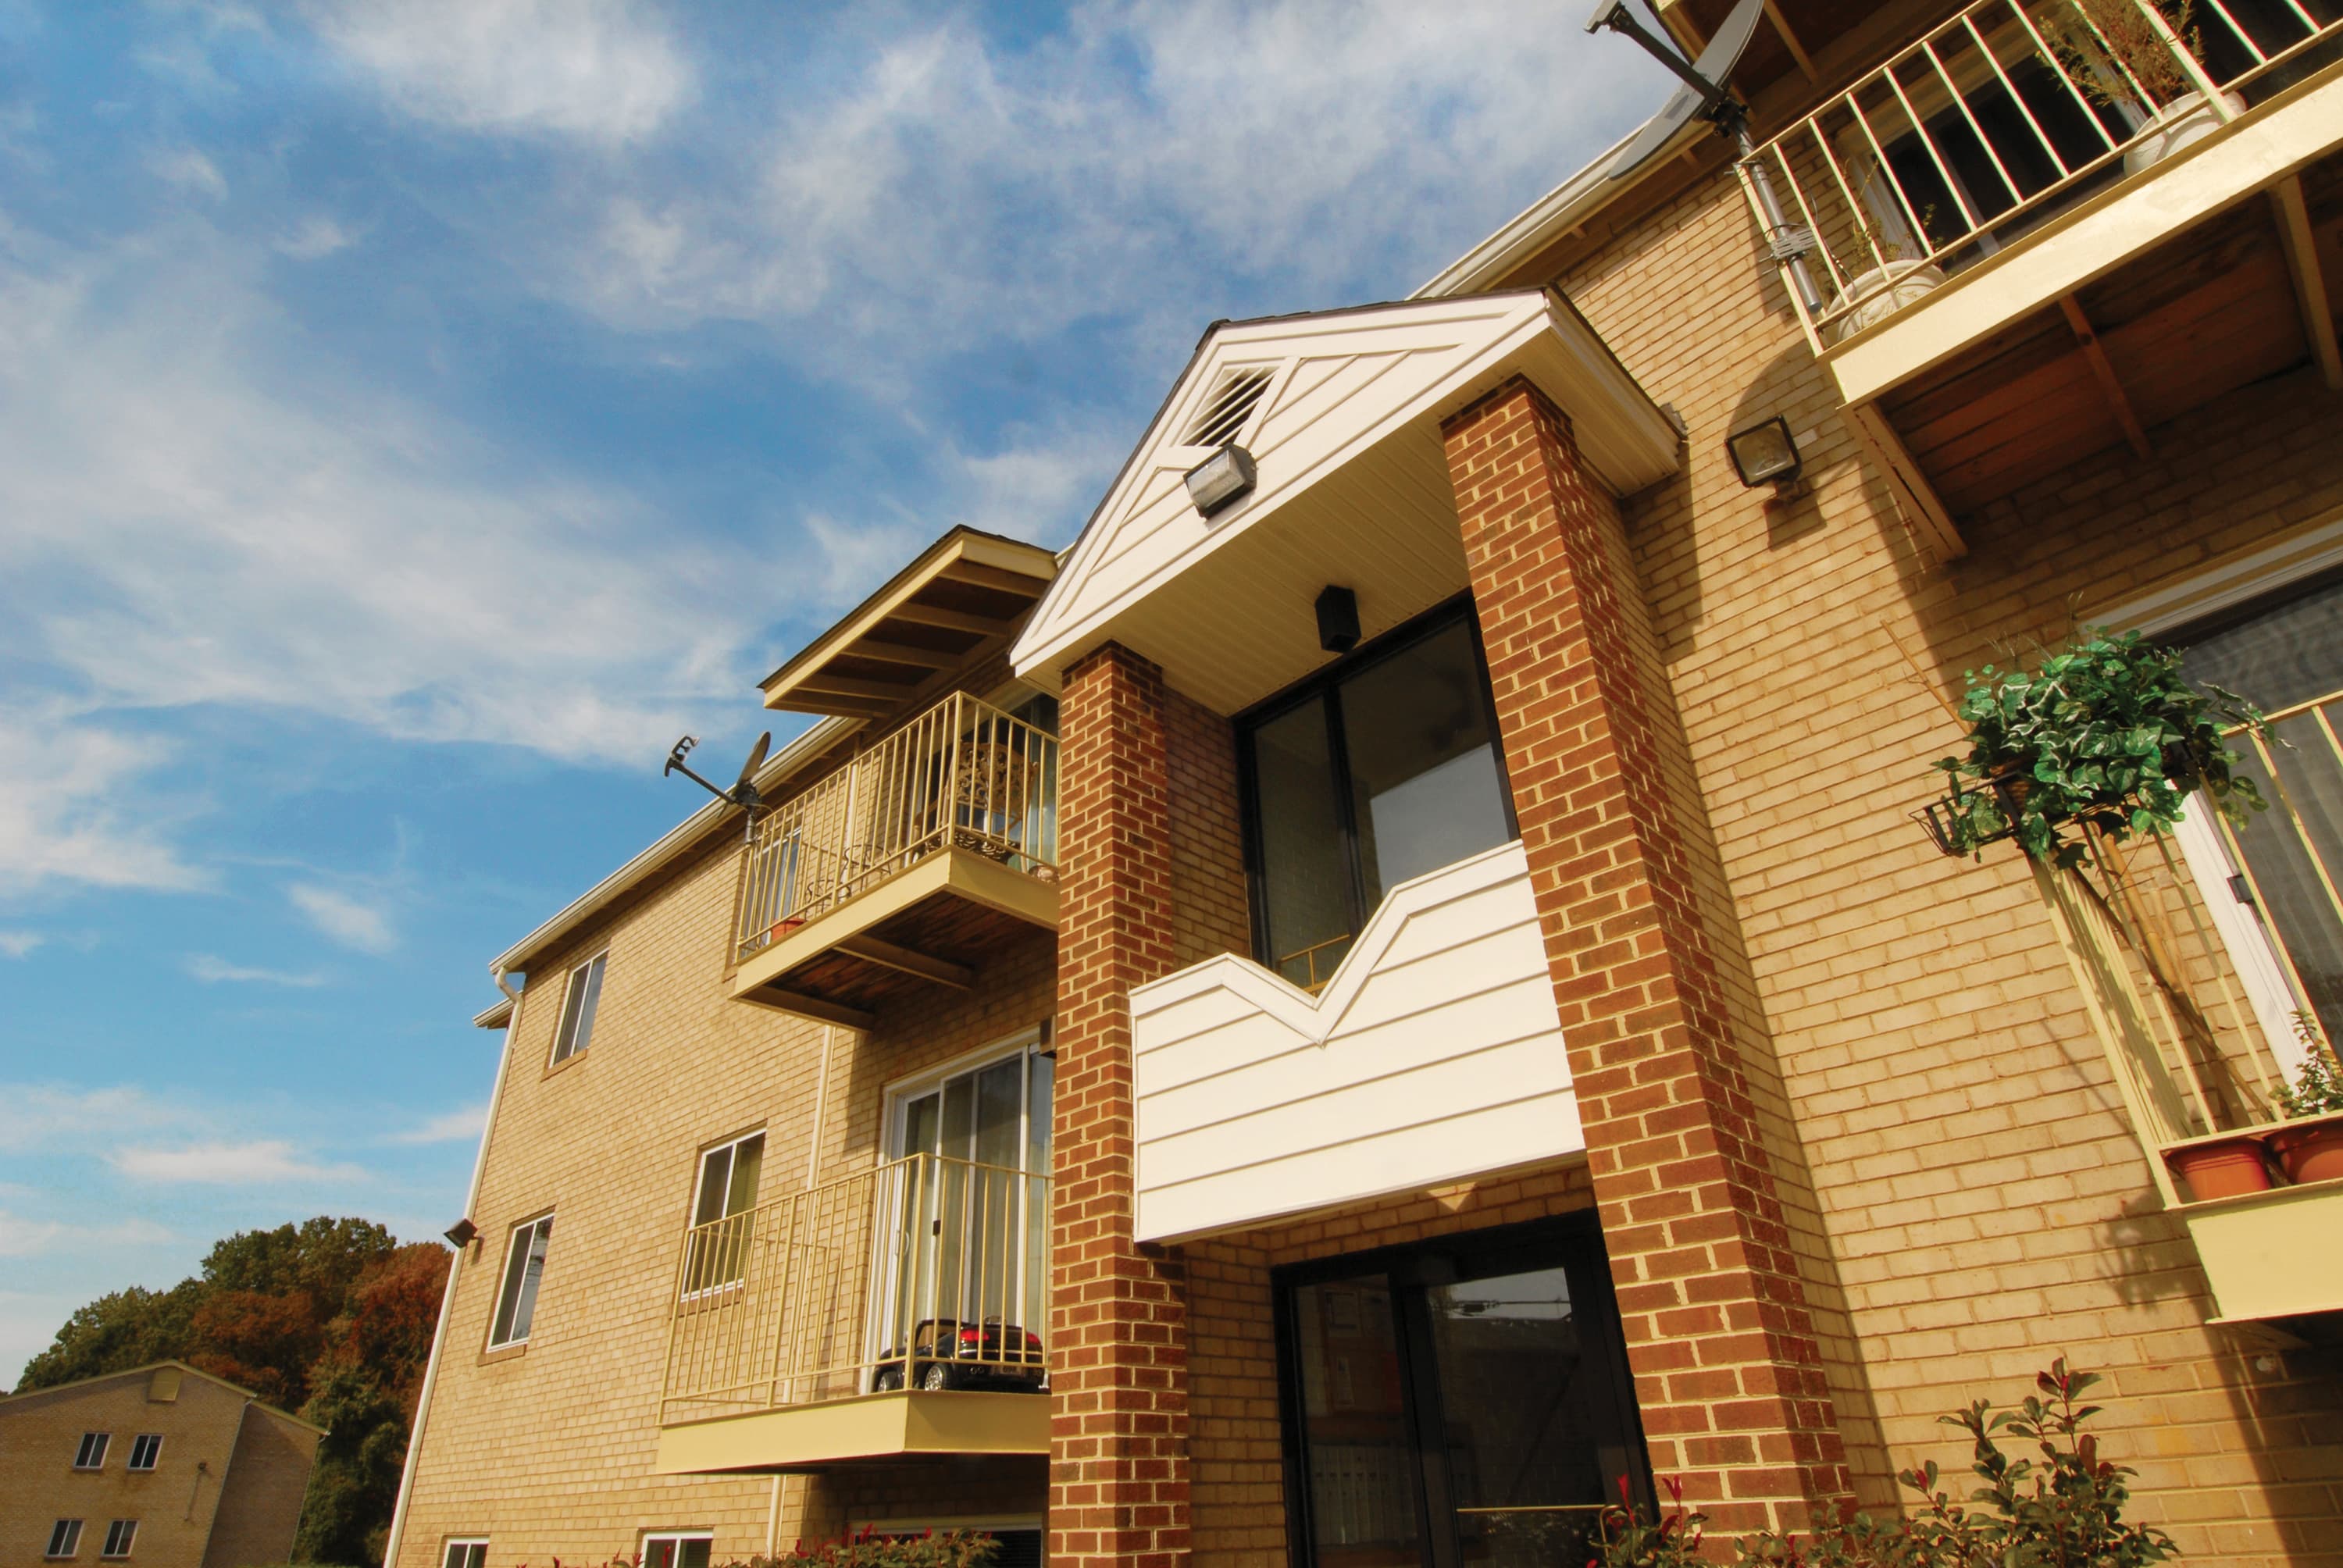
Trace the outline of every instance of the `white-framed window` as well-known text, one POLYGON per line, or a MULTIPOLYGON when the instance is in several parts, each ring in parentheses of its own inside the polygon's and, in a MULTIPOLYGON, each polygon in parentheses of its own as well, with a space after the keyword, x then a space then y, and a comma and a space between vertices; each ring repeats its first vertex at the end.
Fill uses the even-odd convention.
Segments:
POLYGON ((126 1466, 131 1472, 152 1472, 156 1468, 163 1442, 162 1433, 142 1433, 136 1436, 126 1466))
POLYGON ((138 1524, 136 1519, 116 1519, 109 1523, 102 1552, 102 1557, 110 1560, 123 1560, 131 1556, 138 1524))
POLYGON ((55 1520, 45 1555, 50 1560, 69 1559, 76 1556, 83 1522, 77 1518, 55 1520))
POLYGON ((712 1549, 712 1533, 702 1531, 662 1531, 645 1533, 641 1542, 639 1556, 642 1568, 709 1568, 712 1549))
POLYGON ((569 970, 561 1016, 553 1048, 550 1064, 558 1064, 585 1050, 589 1044, 608 954, 607 950, 569 970))
POLYGON ((442 1568, 485 1568, 488 1542, 487 1538, 450 1538, 444 1543, 442 1568))
POLYGON ((684 1275, 684 1289, 687 1295, 732 1285, 743 1278, 749 1241, 748 1221, 729 1222, 755 1209, 765 1141, 761 1129, 709 1148, 701 1153, 693 1202, 689 1250, 684 1275))
POLYGON ((106 1432, 89 1432, 82 1435, 72 1468, 78 1470, 97 1470, 102 1468, 110 1444, 110 1433, 106 1432))
POLYGON ((528 1337, 549 1245, 554 1216, 548 1213, 515 1226, 509 1235, 506 1265, 488 1344, 493 1349, 526 1342, 528 1337))

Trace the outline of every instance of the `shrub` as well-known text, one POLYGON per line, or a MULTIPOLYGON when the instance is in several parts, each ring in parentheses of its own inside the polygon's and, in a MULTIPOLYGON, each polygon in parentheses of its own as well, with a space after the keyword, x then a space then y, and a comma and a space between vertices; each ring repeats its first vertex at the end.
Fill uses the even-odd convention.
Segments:
MULTIPOLYGON (((918 1535, 886 1537, 867 1527, 855 1534, 811 1543, 799 1541, 790 1552, 777 1555, 735 1559, 710 1568, 990 1568, 1000 1545, 992 1536, 978 1532, 929 1530, 918 1535)), ((550 1560, 548 1568, 643 1568, 641 1556, 620 1554, 597 1564, 564 1564, 558 1557, 550 1560)))

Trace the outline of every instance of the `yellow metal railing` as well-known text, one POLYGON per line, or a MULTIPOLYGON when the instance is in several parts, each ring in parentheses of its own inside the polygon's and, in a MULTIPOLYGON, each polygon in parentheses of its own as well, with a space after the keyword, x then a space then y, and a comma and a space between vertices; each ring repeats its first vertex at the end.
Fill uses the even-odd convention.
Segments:
POLYGON ((660 1412, 663 1424, 830 1401, 902 1388, 1044 1387, 1049 1176, 921 1153, 689 1230, 679 1261, 660 1412))
POLYGON ((1056 876, 1058 741, 1056 737, 965 693, 956 693, 910 720, 803 792, 759 819, 746 846, 735 940, 737 958, 748 956, 939 850, 958 846, 1048 880, 1056 876))
POLYGON ((1746 195, 1816 345, 1852 335, 1996 246, 2158 153, 2234 118, 2309 65, 2343 27, 2328 0, 2283 0, 2247 11, 2229 0, 1978 0, 1833 97, 1756 151, 1740 168, 1746 195), (1782 203, 1783 223, 1769 222, 1759 172, 1782 203), (1817 303, 1796 286, 1801 269, 1819 269, 1817 303))

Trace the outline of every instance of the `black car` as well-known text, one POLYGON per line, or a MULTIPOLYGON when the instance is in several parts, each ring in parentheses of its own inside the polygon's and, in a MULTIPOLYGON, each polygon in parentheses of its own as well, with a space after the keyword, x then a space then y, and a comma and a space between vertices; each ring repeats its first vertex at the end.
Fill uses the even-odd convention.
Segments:
POLYGON ((990 1388, 1041 1392, 1047 1374, 1046 1357, 1040 1337, 1018 1326, 990 1320, 980 1324, 948 1319, 926 1320, 916 1325, 909 1355, 900 1345, 890 1349, 873 1376, 872 1392, 889 1392, 905 1387, 906 1364, 911 1368, 912 1386, 926 1391, 990 1388))

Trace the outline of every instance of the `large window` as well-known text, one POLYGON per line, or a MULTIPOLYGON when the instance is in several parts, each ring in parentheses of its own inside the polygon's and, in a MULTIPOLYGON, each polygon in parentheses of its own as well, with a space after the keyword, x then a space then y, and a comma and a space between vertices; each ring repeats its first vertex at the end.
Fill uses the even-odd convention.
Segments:
POLYGON ((589 1044, 608 956, 607 951, 575 968, 569 973, 562 1012, 550 1060, 556 1065, 586 1050, 589 1044))
POLYGON ((510 1236, 505 1271, 488 1343, 491 1349, 525 1342, 528 1338, 549 1244, 553 1216, 548 1214, 515 1227, 510 1236))
POLYGON ((688 1294, 736 1283, 743 1278, 750 1238, 748 1221, 741 1218, 755 1209, 765 1140, 760 1131, 704 1151, 699 1164, 684 1286, 688 1294))
POLYGON ((1294 1563, 1319 1568, 1543 1568, 1586 1560, 1586 1535, 1600 1509, 1627 1493, 1648 1502, 1648 1476, 1622 1337, 1596 1227, 1574 1221, 1545 1221, 1281 1270, 1275 1277, 1294 1563))
POLYGON ((1288 979, 1313 990, 1324 982, 1390 888, 1506 841, 1514 836, 1510 799, 1499 756, 1486 678, 1470 611, 1462 604, 1446 607, 1379 640, 1247 715, 1240 726, 1258 958, 1288 979))

